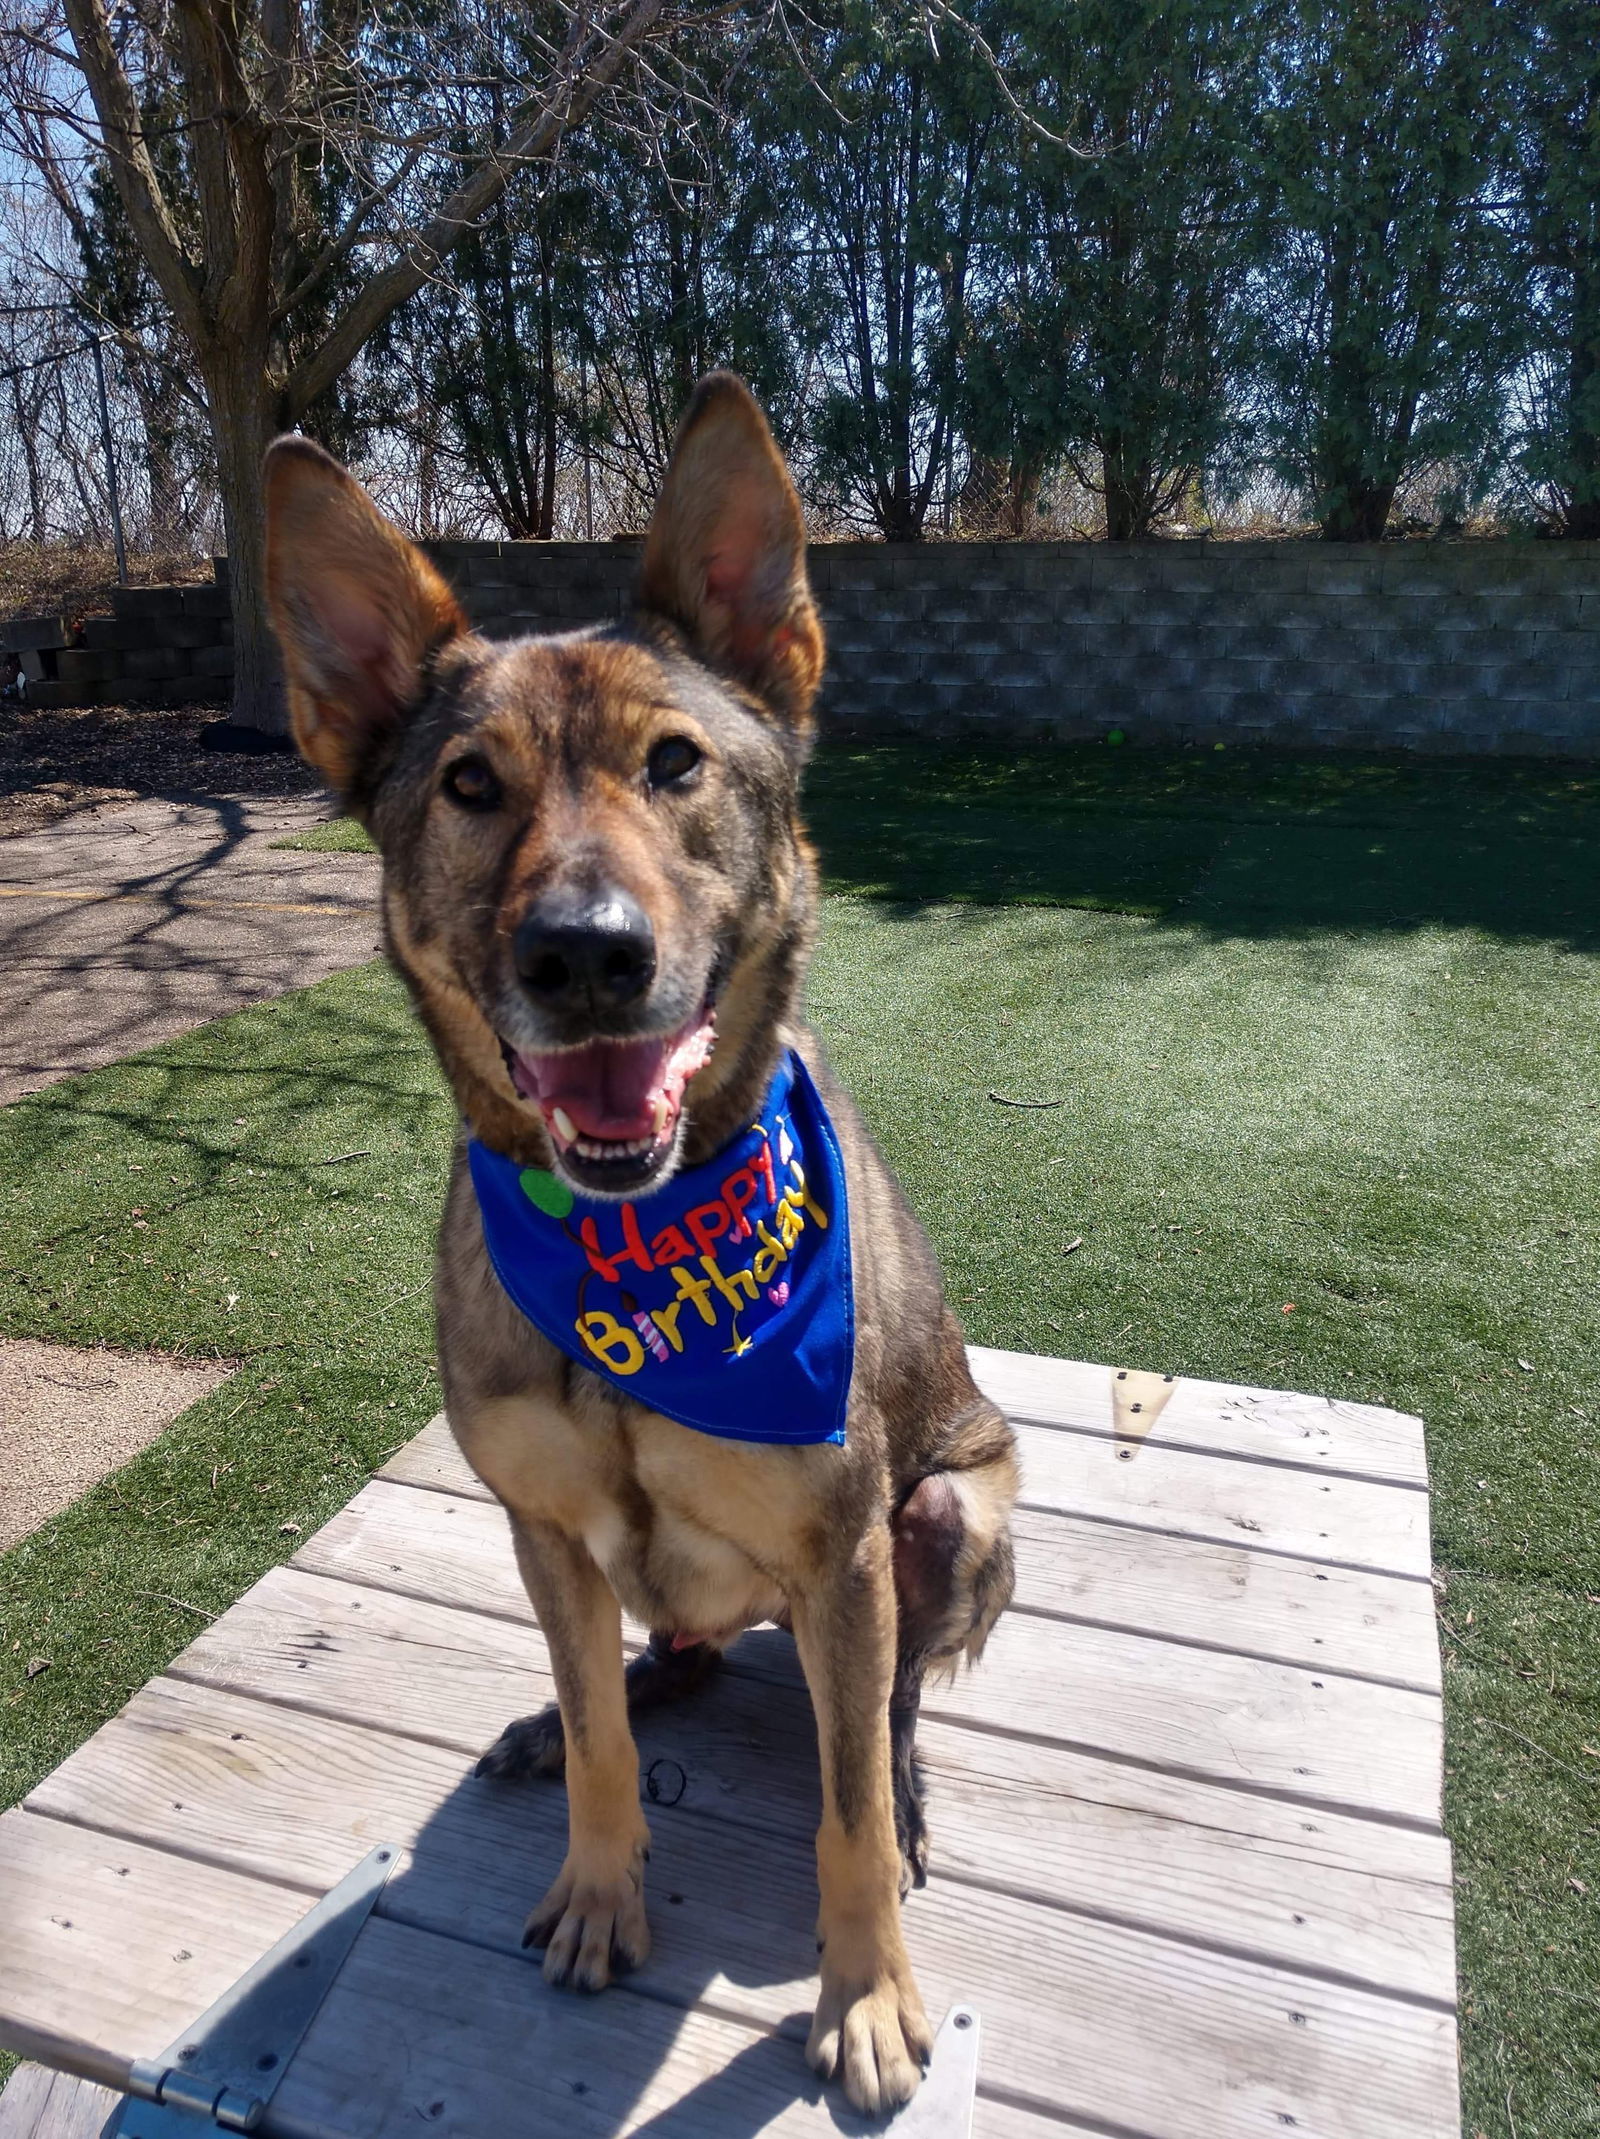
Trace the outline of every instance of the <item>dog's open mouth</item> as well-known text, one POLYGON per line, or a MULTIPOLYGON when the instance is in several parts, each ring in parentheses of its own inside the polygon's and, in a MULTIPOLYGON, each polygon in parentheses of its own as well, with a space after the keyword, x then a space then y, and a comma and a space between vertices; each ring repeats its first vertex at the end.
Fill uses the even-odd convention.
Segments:
POLYGON ((709 1001, 677 1031, 635 1039, 598 1038, 579 1046, 543 1052, 516 1050, 501 1042, 517 1094, 538 1108, 565 1170, 587 1187, 618 1193, 649 1180, 665 1161, 677 1137, 685 1087, 710 1058, 715 1044, 715 1009, 709 1001))

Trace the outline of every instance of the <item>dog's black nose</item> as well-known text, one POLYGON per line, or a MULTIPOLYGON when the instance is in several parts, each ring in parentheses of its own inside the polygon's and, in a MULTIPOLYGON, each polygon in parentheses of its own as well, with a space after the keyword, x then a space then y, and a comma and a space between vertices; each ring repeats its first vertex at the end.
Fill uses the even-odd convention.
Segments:
POLYGON ((635 999, 647 990, 655 973, 655 944, 650 920, 633 896, 615 886, 595 891, 549 893, 534 904, 517 928, 513 944, 516 968, 528 993, 541 1005, 552 1009, 617 1007, 635 999))

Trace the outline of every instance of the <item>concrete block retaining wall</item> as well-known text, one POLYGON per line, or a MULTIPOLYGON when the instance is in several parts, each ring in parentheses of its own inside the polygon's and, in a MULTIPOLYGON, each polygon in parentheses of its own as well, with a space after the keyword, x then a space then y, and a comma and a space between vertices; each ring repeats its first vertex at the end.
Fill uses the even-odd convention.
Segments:
MULTIPOLYGON (((834 732, 1036 739, 1098 737, 1119 726, 1132 742, 1257 743, 1283 747, 1600 756, 1600 545, 1583 543, 1328 545, 1315 542, 1172 542, 1145 544, 820 544, 811 551, 811 571, 830 637, 825 716, 834 732)), ((115 616, 86 624, 79 647, 58 654, 58 682, 34 687, 59 703, 216 701, 229 667, 226 599, 221 587, 119 591, 115 616)), ((478 626, 493 636, 557 630, 626 613, 639 558, 636 544, 448 542, 428 546, 478 626)))
POLYGON ((116 589, 112 615, 87 618, 72 643, 53 654, 53 672, 29 686, 29 702, 44 706, 90 706, 98 704, 212 705, 225 698, 232 672, 231 625, 225 584, 116 589))

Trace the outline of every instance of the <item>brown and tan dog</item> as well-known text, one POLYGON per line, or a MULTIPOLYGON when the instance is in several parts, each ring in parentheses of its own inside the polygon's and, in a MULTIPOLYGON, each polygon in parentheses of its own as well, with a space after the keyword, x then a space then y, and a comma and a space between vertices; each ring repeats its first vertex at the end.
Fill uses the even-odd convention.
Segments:
POLYGON ((751 1119, 784 1047, 800 1052, 827 1098, 848 1180, 857 1337, 845 1445, 774 1446, 715 1439, 643 1407, 562 1353, 514 1308, 489 1265, 471 1177, 459 1148, 436 1261, 439 1350, 449 1421, 471 1465, 508 1509, 519 1564, 551 1654, 560 1710, 511 1724, 480 1766, 495 1777, 567 1772, 570 1842, 564 1866, 527 1924, 549 1980, 597 1989, 648 1953, 642 1877, 648 1842, 628 1710, 692 1687, 740 1630, 772 1618, 792 1627, 817 1714, 825 1795, 818 1847, 821 1991, 807 2056, 868 2112, 913 2093, 931 2038, 901 1933, 900 1896, 924 1878, 926 1839, 912 1739, 925 1669, 976 1655, 1010 1594, 1015 1455, 1008 1425, 975 1388, 927 1240, 798 1014, 818 902, 814 865, 796 812, 824 646, 808 585, 799 502, 760 411, 740 381, 720 374, 701 383, 686 413, 646 547, 634 622, 494 645, 472 634, 443 581, 337 464, 304 439, 280 439, 269 455, 270 589, 299 747, 371 831, 382 853, 386 934, 473 1135, 521 1165, 552 1170, 581 1194, 636 1198, 718 1151, 751 1119), (624 1669, 621 1611, 653 1630, 649 1648, 624 1669))

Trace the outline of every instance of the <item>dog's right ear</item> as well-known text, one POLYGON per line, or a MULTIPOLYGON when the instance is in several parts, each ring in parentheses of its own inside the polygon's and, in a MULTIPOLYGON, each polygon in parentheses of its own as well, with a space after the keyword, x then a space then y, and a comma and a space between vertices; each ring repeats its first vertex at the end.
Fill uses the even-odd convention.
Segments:
POLYGON ((268 605, 283 654, 294 738, 302 753, 337 791, 349 792, 373 749, 418 700, 428 656, 469 628, 452 594, 428 560, 380 513, 362 488, 331 456, 302 436, 284 436, 270 447, 265 461, 268 605))

